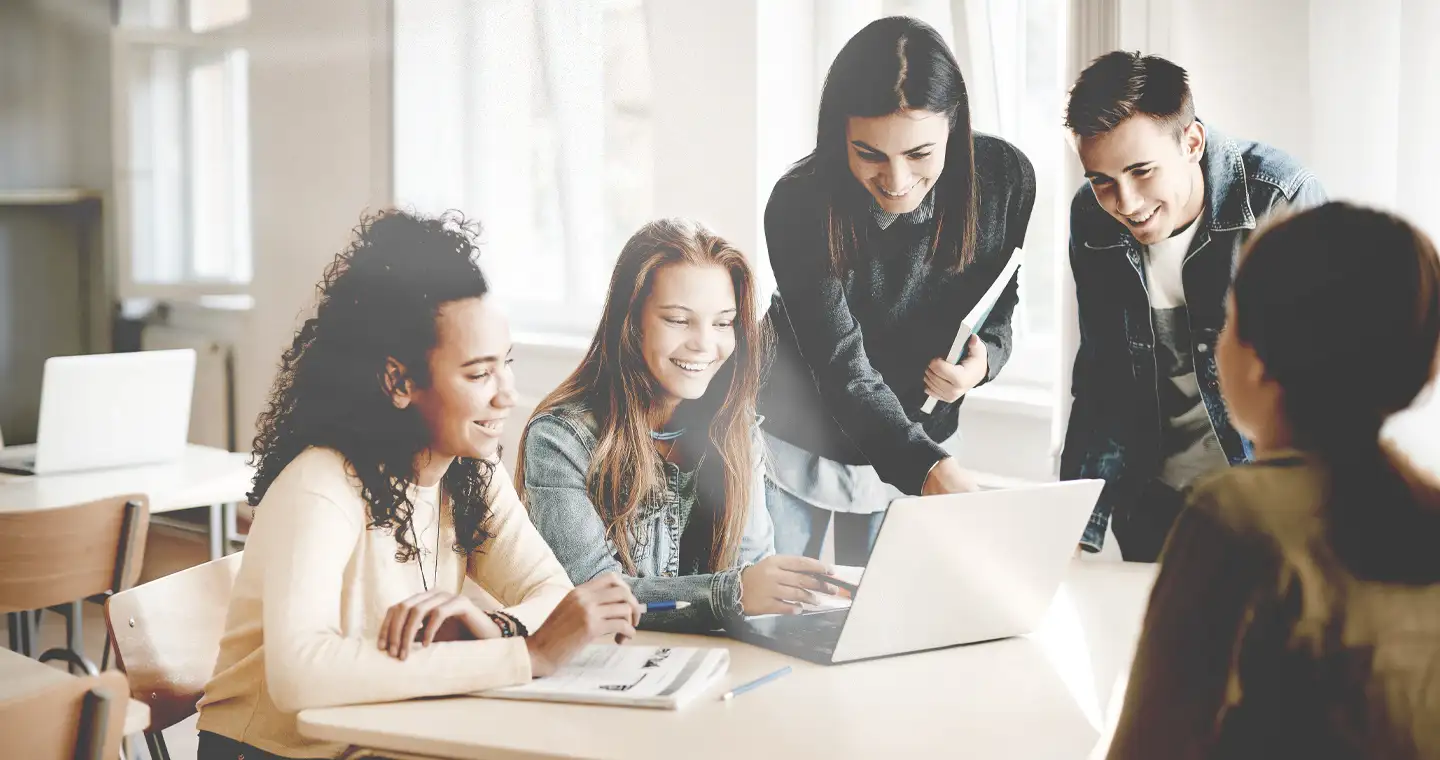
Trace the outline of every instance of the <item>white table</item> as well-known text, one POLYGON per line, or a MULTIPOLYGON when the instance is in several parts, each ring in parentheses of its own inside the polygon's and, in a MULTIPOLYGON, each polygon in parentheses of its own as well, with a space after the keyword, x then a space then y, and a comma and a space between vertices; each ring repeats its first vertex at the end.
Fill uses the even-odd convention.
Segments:
MULTIPOLYGON (((24 511, 61 507, 128 493, 143 493, 148 495, 150 514, 204 506, 210 509, 210 552, 212 560, 227 554, 234 531, 234 507, 245 500, 255 471, 247 464, 248 454, 230 452, 212 447, 190 444, 181 459, 173 463, 38 476, 20 476, 0 474, 0 511, 24 511)), ((24 447, 7 447, 6 451, 25 449, 24 447)))
POLYGON ((830 760, 914 757, 1021 758, 1086 758, 1112 724, 1154 576, 1154 566, 1077 560, 1041 628, 1028 637, 835 666, 820 666, 726 639, 644 633, 638 643, 727 647, 732 657, 729 674, 710 693, 680 712, 466 698, 455 698, 308 710, 299 715, 299 730, 308 737, 374 750, 437 758, 483 757, 494 760, 661 758, 814 757, 830 760), (795 672, 725 704, 715 699, 720 692, 788 664, 795 672))
MULTIPOLYGON (((7 649, 0 648, 0 702, 40 690, 61 680, 73 677, 64 670, 46 665, 7 649)), ((128 700, 123 732, 127 736, 144 731, 150 725, 150 711, 148 705, 133 699, 128 700)))

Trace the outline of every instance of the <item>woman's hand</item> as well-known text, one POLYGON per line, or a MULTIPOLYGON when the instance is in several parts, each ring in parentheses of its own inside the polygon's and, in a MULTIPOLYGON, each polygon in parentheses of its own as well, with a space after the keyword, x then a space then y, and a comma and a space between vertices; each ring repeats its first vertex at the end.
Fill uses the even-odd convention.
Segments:
POLYGON ((558 605, 540 628, 527 639, 533 676, 547 676, 572 658, 585 646, 601 636, 613 636, 616 644, 623 644, 634 636, 643 609, 624 580, 616 573, 605 573, 575 588, 558 605))
POLYGON ((955 493, 964 493, 978 491, 979 487, 968 472, 962 469, 954 457, 946 457, 938 462, 931 470, 922 486, 922 496, 955 493))
POLYGON ((424 647, 436 641, 500 638, 500 629, 479 607, 462 595, 436 590, 415 595, 390 607, 380 627, 377 641, 378 647, 397 659, 405 660, 412 645, 419 639, 420 646, 424 647))
POLYGON ((943 358, 933 359, 926 370, 924 380, 927 393, 941 401, 953 403, 979 384, 985 377, 988 371, 987 348, 977 335, 973 334, 968 339, 966 356, 957 364, 952 364, 943 358))
POLYGON ((815 593, 835 594, 835 589, 825 582, 804 573, 831 574, 831 569, 817 560, 802 556, 772 555, 746 568, 740 575, 742 608, 744 615, 779 614, 797 614, 801 611, 800 603, 815 603, 815 593))

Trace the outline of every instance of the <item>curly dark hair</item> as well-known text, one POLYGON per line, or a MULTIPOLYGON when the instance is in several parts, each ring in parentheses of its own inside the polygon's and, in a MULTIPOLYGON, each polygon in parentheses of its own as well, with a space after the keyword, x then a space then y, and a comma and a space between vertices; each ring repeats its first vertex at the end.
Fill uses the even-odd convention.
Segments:
MULTIPOLYGON (((251 461, 258 466, 248 503, 256 507, 281 471, 307 447, 330 447, 344 456, 360 483, 361 493, 369 508, 369 528, 389 530, 399 545, 395 560, 406 563, 418 553, 409 540, 413 507, 407 492, 416 477, 414 459, 431 443, 428 430, 417 409, 397 409, 382 384, 388 357, 403 363, 411 379, 422 387, 430 383, 428 353, 437 343, 436 317, 442 304, 485 295, 489 288, 476 260, 480 224, 454 212, 431 218, 391 209, 362 219, 349 246, 329 264, 319 285, 316 315, 306 320, 283 355, 267 409, 259 416, 251 461)), ((475 551, 488 539, 486 495, 496 468, 487 461, 459 457, 441 479, 452 504, 457 554, 475 551)))

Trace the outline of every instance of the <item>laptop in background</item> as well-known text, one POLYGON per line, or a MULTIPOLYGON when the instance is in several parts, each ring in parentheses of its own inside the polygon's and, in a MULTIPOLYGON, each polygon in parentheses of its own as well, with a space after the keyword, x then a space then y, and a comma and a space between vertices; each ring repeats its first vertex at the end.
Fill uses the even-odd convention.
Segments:
POLYGON ((36 444, 0 449, 0 472, 39 475, 168 462, 181 459, 187 442, 197 356, 192 348, 54 357, 45 361, 36 444))
POLYGON ((834 664, 1006 638, 1030 633, 1040 624, 1060 587, 1104 483, 1100 480, 1083 480, 947 495, 899 498, 891 502, 850 608, 799 615, 755 617, 733 627, 732 634, 740 640, 821 664, 834 664))

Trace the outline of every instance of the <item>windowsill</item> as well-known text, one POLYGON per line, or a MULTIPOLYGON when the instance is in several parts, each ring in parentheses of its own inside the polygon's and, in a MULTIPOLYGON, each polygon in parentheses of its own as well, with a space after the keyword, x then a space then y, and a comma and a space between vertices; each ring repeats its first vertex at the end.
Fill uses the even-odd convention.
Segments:
POLYGON ((1055 410, 1051 389, 1038 383, 1008 382, 1000 379, 971 391, 962 409, 995 414, 1010 414, 1040 419, 1049 420, 1055 410))
POLYGON ((171 312, 188 312, 197 311, 208 314, 225 313, 233 313, 244 314, 253 311, 255 304, 253 296, 246 294, 220 294, 218 295, 191 295, 176 297, 128 297, 119 299, 120 311, 121 316, 128 319, 143 319, 161 306, 171 312))

